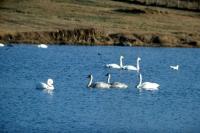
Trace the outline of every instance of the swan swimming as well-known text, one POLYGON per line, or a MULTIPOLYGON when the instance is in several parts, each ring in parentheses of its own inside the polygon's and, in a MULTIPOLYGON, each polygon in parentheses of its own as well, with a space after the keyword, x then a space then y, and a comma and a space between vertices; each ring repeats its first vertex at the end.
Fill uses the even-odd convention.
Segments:
POLYGON ((170 68, 174 70, 178 70, 179 69, 179 65, 175 65, 177 66, 170 66, 170 68))
POLYGON ((112 74, 107 73, 106 76, 108 76, 107 83, 111 85, 110 88, 117 88, 124 89, 128 88, 128 85, 124 84, 125 83, 116 82, 110 83, 111 75, 112 74))
POLYGON ((87 86, 89 88, 97 88, 108 89, 112 86, 110 84, 102 82, 98 82, 92 83, 93 79, 93 76, 92 75, 88 75, 88 78, 90 78, 89 82, 87 86))
POLYGON ((0 43, 0 47, 4 47, 5 45, 2 43, 0 43))
POLYGON ((138 89, 153 90, 158 90, 160 85, 156 83, 148 82, 143 82, 142 84, 142 76, 140 73, 139 78, 140 80, 138 85, 137 86, 138 89))
POLYGON ((41 83, 37 84, 36 88, 38 89, 49 90, 51 91, 54 90, 53 81, 52 79, 48 79, 47 82, 48 83, 39 82, 41 83))
POLYGON ((122 59, 125 57, 121 56, 120 57, 120 65, 116 64, 106 64, 106 67, 111 68, 117 69, 121 69, 123 66, 122 59))
POLYGON ((131 65, 124 65, 122 68, 122 69, 127 70, 135 71, 139 72, 140 68, 139 64, 141 60, 141 58, 139 56, 137 59, 136 67, 131 65))
POLYGON ((45 44, 42 44, 38 45, 38 48, 47 48, 49 47, 45 44))

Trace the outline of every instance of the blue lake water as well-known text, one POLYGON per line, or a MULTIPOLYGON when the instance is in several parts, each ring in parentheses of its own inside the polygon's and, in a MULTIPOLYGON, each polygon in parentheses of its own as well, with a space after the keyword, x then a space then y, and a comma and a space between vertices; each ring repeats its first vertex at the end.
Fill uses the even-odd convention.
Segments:
POLYGON ((0 132, 93 132, 103 133, 116 132, 154 132, 179 132, 183 133, 194 132, 200 132, 200 53, 200 49, 174 48, 154 48, 132 47, 113 47, 67 46, 51 46, 47 49, 40 49, 33 45, 14 45, 14 47, 6 47, 0 48, 0 132), (141 56, 141 70, 144 81, 152 81, 160 84, 160 90, 156 91, 140 91, 134 87, 138 84, 138 80, 136 72, 132 72, 115 70, 105 68, 104 65, 108 63, 119 63, 119 55, 125 56, 124 64, 130 64, 135 65, 137 57, 141 56), (129 88, 125 90, 109 89, 110 90, 88 89, 86 86, 88 82, 87 75, 92 73, 95 81, 106 81, 105 73, 110 72, 112 76, 112 81, 119 81, 128 84, 129 88), (55 89, 53 95, 35 89, 37 83, 41 81, 45 81, 49 78, 53 78, 55 89), (179 71, 174 71, 169 68, 170 65, 175 65, 177 64, 181 65, 179 71))

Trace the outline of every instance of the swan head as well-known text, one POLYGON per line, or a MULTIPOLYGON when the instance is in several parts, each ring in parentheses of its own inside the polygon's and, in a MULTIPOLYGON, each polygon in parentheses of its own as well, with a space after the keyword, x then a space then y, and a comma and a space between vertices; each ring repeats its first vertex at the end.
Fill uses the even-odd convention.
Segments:
POLYGON ((120 56, 120 59, 124 59, 124 56, 120 56))
POLYGON ((104 76, 110 76, 110 73, 108 73, 104 76))
POLYGON ((141 58, 139 57, 136 59, 139 61, 141 61, 141 58))
POLYGON ((90 74, 86 77, 88 78, 92 78, 92 75, 90 74))
POLYGON ((53 85, 53 79, 48 79, 47 82, 48 85, 53 85))

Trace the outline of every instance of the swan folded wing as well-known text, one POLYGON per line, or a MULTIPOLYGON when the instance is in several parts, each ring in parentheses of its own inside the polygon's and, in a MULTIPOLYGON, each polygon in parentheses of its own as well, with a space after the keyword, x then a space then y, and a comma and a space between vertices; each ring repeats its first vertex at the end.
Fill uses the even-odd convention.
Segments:
POLYGON ((48 48, 48 46, 44 44, 40 44, 39 46, 38 44, 38 48, 48 48))
POLYGON ((48 85, 44 83, 41 82, 37 84, 36 87, 38 89, 43 89, 50 90, 54 90, 54 86, 52 85, 48 85))
POLYGON ((113 82, 115 83, 111 83, 111 87, 114 88, 127 88, 128 86, 126 84, 118 82, 113 82))
POLYGON ((122 68, 117 64, 106 64, 106 67, 110 68, 114 68, 118 69, 122 68))
POLYGON ((178 64, 177 66, 171 66, 169 67, 175 70, 178 70, 179 68, 178 64))
POLYGON ((96 84, 95 82, 93 86, 96 88, 110 88, 111 85, 107 83, 101 82, 96 82, 96 84))
POLYGON ((142 88, 146 89, 147 90, 158 90, 158 88, 160 85, 156 83, 149 82, 146 82, 142 83, 142 88))
POLYGON ((134 66, 130 65, 126 65, 122 67, 124 68, 122 69, 127 70, 135 70, 136 72, 137 68, 134 66))
POLYGON ((44 83, 41 82, 37 84, 36 87, 38 89, 44 89, 48 88, 48 85, 44 83))
POLYGON ((175 69, 175 66, 170 66, 170 68, 175 69))

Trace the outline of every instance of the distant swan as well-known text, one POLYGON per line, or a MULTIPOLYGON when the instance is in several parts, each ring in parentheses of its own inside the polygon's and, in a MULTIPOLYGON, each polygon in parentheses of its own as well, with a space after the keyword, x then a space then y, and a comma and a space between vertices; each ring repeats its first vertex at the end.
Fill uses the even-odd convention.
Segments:
POLYGON ((38 84, 37 84, 36 88, 39 89, 50 90, 54 90, 53 81, 52 79, 48 79, 47 82, 47 84, 42 82, 41 82, 38 84))
POLYGON ((139 72, 140 68, 139 64, 141 60, 140 56, 139 58, 138 56, 137 61, 136 67, 131 65, 127 65, 123 66, 122 70, 123 69, 126 70, 130 70, 139 72))
POLYGON ((108 76, 107 83, 111 85, 111 88, 119 88, 124 89, 128 88, 128 85, 124 84, 125 83, 116 82, 110 83, 111 76, 109 73, 105 75, 108 76))
POLYGON ((87 86, 89 88, 99 88, 106 89, 110 88, 111 85, 107 83, 102 82, 98 82, 92 83, 93 79, 93 76, 92 75, 88 75, 88 78, 90 78, 89 82, 87 86))
POLYGON ((174 70, 178 70, 179 69, 179 65, 175 65, 177 66, 170 66, 170 68, 172 68, 174 70))
POLYGON ((142 76, 140 73, 139 78, 140 80, 138 85, 137 86, 138 89, 153 90, 158 90, 160 85, 156 83, 148 82, 143 82, 142 84, 142 76))
POLYGON ((5 45, 2 43, 0 43, 0 47, 4 47, 5 45))
POLYGON ((106 67, 111 68, 117 69, 121 69, 123 67, 122 60, 124 57, 122 56, 120 56, 120 65, 116 64, 106 64, 106 67))
POLYGON ((45 44, 42 44, 38 45, 38 48, 47 48, 49 47, 45 44))

